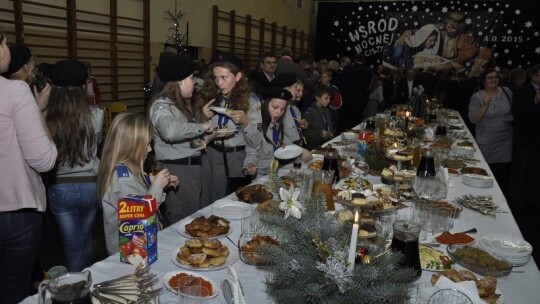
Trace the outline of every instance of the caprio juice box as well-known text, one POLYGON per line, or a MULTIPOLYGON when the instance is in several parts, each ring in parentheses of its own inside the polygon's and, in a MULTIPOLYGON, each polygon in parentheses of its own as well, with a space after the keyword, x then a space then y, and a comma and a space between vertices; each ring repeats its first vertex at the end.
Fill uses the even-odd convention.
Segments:
POLYGON ((158 230, 157 205, 156 199, 149 195, 144 196, 136 195, 129 195, 119 199, 118 203, 119 243, 120 261, 138 266, 140 264, 149 265, 157 260, 157 232, 158 230))

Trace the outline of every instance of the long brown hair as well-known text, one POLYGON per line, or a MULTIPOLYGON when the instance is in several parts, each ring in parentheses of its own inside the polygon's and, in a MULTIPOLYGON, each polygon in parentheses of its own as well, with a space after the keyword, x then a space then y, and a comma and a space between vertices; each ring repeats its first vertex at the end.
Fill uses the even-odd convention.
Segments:
MULTIPOLYGON (((204 83, 197 102, 198 107, 202 107, 204 103, 214 99, 218 102, 222 99, 223 96, 215 83, 213 69, 215 67, 222 67, 228 69, 232 74, 236 75, 243 72, 233 64, 228 62, 217 62, 212 65, 204 76, 204 83)), ((246 77, 243 74, 232 90, 229 96, 229 108, 236 110, 242 110, 247 113, 250 107, 249 99, 252 91, 249 83, 246 77)))
POLYGON ((192 100, 183 98, 181 93, 181 89, 178 81, 173 81, 169 82, 166 82, 160 92, 154 96, 150 107, 148 107, 149 114, 154 104, 160 97, 164 96, 171 100, 174 104, 187 118, 189 122, 197 122, 195 118, 199 116, 200 109, 193 106, 192 104, 192 100))
POLYGON ((53 86, 50 93, 46 118, 46 122, 58 151, 57 163, 61 164, 64 163, 72 167, 77 165, 81 166, 88 162, 94 157, 93 153, 96 143, 96 137, 93 123, 92 114, 86 99, 86 93, 82 87, 63 87, 53 86))
POLYGON ((153 134, 152 128, 147 118, 140 114, 129 112, 124 112, 119 114, 114 118, 104 143, 98 174, 98 198, 102 199, 112 179, 117 164, 122 164, 126 165, 130 173, 133 174, 138 182, 144 185, 142 164, 144 159, 145 152, 152 138, 153 134))

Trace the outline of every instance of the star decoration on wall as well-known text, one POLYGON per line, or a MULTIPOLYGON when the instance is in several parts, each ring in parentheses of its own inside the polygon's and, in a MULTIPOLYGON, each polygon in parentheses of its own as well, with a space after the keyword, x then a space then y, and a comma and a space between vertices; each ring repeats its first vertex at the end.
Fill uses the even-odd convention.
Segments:
POLYGON ((412 9, 413 12, 415 12, 419 9, 418 8, 417 6, 413 6, 412 9))
POLYGON ((515 13, 517 15, 518 15, 522 12, 520 10, 516 10, 515 13))
POLYGON ((535 50, 535 52, 536 54, 540 54, 540 47, 537 47, 535 50))
POLYGON ((531 21, 527 21, 526 23, 525 21, 525 27, 528 28, 532 27, 532 22, 531 21))
POLYGON ((448 12, 448 8, 446 7, 444 7, 440 10, 444 13, 447 13, 448 12))
POLYGON ((467 18, 465 21, 466 24, 469 25, 472 23, 472 19, 471 18, 467 18))
POLYGON ((339 21, 335 21, 334 24, 335 27, 338 27, 339 25, 339 21))

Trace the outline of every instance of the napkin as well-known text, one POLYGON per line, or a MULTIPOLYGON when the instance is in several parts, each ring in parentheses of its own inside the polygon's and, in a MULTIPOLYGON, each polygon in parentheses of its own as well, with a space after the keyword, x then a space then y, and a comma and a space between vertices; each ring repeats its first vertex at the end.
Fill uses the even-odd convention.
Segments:
POLYGON ((440 276, 438 280, 435 285, 437 287, 440 289, 455 289, 463 293, 469 297, 473 304, 484 304, 485 302, 481 300, 478 294, 478 290, 475 281, 464 281, 456 283, 444 276, 440 276))
POLYGON ((226 299, 228 304, 234 303, 235 304, 246 304, 244 292, 238 277, 236 270, 230 265, 228 265, 228 270, 222 281, 222 290, 226 299), (228 298, 226 294, 230 294, 232 297, 232 299, 228 298))

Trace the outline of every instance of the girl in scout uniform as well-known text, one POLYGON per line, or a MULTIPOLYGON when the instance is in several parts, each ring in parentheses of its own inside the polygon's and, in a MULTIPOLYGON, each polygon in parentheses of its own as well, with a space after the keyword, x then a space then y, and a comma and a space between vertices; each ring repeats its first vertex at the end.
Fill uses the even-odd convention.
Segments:
MULTIPOLYGON (((219 130, 225 130, 230 131, 226 137, 215 138, 210 142, 206 157, 203 157, 203 170, 205 178, 203 189, 203 202, 212 203, 226 195, 228 177, 233 178, 243 178, 249 182, 248 176, 256 173, 256 159, 246 156, 246 146, 257 149, 261 143, 261 135, 257 125, 261 123, 260 104, 259 100, 255 94, 251 92, 250 85, 242 71, 243 65, 242 61, 233 54, 220 52, 212 57, 210 70, 206 75, 204 84, 201 90, 201 100, 205 103, 210 100, 215 99, 213 106, 227 108, 225 112, 208 115, 213 126, 219 130)), ((230 184, 229 192, 234 190, 230 184)))
MULTIPOLYGON (((263 175, 268 174, 271 160, 274 158, 274 152, 284 144, 291 144, 291 142, 286 142, 285 133, 285 126, 284 122, 288 108, 288 102, 293 96, 288 90, 277 87, 270 87, 263 92, 264 100, 261 107, 262 122, 261 129, 261 133, 263 137, 262 145, 258 151, 258 160, 257 173, 263 175)), ((311 159, 311 153, 305 149, 302 149, 302 158, 307 160, 311 159)))
POLYGON ((143 164, 147 154, 151 151, 152 127, 146 118, 136 113, 126 112, 117 115, 114 119, 104 143, 102 155, 98 173, 98 196, 102 201, 104 227, 107 250, 109 255, 116 253, 119 249, 119 241, 117 211, 117 203, 118 199, 130 194, 143 195, 149 194, 156 198, 159 206, 166 198, 162 190, 166 187, 178 188, 178 178, 170 173, 167 168, 154 175, 146 175, 143 170, 143 164))
MULTIPOLYGON (((156 70, 159 77, 164 83, 163 89, 155 97, 149 108, 149 117, 154 131, 153 142, 156 160, 165 164, 172 174, 178 176, 182 183, 177 190, 167 192, 165 217, 170 225, 206 206, 208 202, 201 202, 202 180, 201 156, 205 149, 202 140, 206 132, 211 130, 211 123, 207 121, 201 123, 201 110, 194 107, 191 101, 194 85, 193 74, 195 63, 191 59, 179 57, 171 57, 163 60, 158 66, 156 70)), ((211 113, 208 109, 210 102, 204 108, 211 113)))

